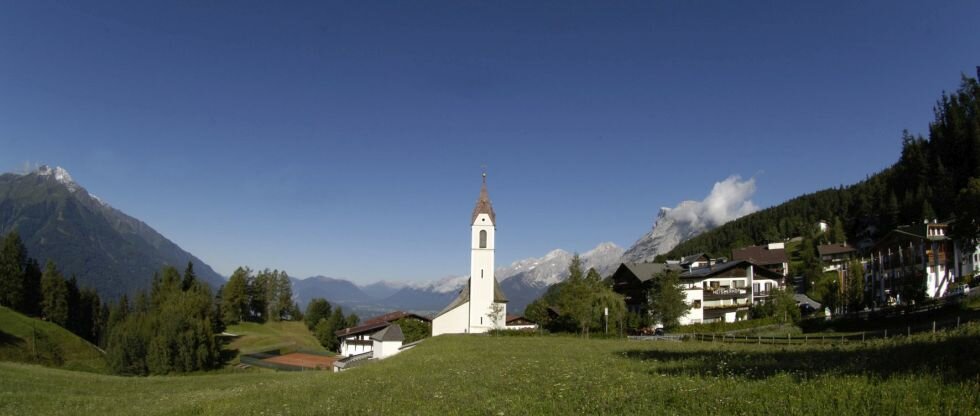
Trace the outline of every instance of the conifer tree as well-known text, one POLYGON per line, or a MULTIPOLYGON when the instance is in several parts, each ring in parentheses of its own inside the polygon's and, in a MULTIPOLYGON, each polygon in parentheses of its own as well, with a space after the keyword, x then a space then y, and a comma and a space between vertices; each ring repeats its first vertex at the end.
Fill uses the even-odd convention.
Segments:
POLYGON ((238 267, 227 282, 221 289, 221 311, 223 315, 223 322, 226 324, 235 324, 246 320, 250 315, 250 302, 248 296, 248 284, 251 272, 248 268, 238 267))
POLYGON ((0 252, 0 305, 6 306, 19 311, 24 310, 28 290, 25 286, 25 268, 27 260, 26 250, 17 231, 11 231, 4 238, 0 252))
POLYGON ((67 283, 52 261, 49 260, 46 264, 41 280, 43 297, 42 304, 42 314, 46 319, 63 327, 67 327, 70 309, 69 302, 69 289, 67 283))
POLYGON ((680 318, 686 314, 690 307, 686 302, 686 297, 684 291, 680 288, 679 273, 673 270, 666 270, 653 277, 654 281, 652 287, 648 296, 650 309, 655 319, 661 323, 665 329, 672 329, 678 327, 680 318))

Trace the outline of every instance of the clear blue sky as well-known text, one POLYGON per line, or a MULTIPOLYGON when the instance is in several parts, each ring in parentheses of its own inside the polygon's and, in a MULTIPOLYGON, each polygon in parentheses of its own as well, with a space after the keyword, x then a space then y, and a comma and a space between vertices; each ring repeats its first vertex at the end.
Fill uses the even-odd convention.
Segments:
POLYGON ((141 2, 91 2, 31 0, 0 2, 0 167, 10 172, 27 161, 63 166, 88 190, 148 224, 227 275, 238 265, 281 268, 298 277, 320 274, 361 281, 427 279, 464 273, 468 266, 469 215, 479 191, 480 165, 489 165, 490 194, 498 214, 498 265, 560 248, 584 251, 604 240, 628 246, 650 228, 659 207, 705 197, 714 183, 734 174, 756 178, 755 204, 765 208, 802 193, 856 181, 895 162, 899 154, 901 129, 924 133, 936 99, 980 63, 980 3, 973 1, 929 2, 614 2, 508 2, 141 2))

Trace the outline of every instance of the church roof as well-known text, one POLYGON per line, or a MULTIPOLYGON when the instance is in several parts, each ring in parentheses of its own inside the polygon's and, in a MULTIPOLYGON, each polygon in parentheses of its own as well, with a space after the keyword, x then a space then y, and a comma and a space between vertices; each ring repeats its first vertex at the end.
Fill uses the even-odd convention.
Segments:
POLYGON ((404 341, 404 336, 402 330, 398 324, 392 324, 379 331, 371 336, 371 339, 384 342, 385 341, 404 341))
POLYGON ((479 214, 488 214, 492 223, 496 224, 495 213, 493 209, 492 204, 489 198, 486 183, 486 175, 484 172, 483 177, 483 182, 478 200, 472 214, 471 223, 472 225, 474 223, 479 214))
MULTIPOLYGON (((469 291, 470 284, 470 280, 468 279, 466 284, 463 286, 455 299, 441 311, 432 318, 438 317, 469 301, 470 299, 470 289, 469 291)), ((496 303, 506 303, 508 301, 498 281, 494 278, 494 297, 493 301, 496 303)))

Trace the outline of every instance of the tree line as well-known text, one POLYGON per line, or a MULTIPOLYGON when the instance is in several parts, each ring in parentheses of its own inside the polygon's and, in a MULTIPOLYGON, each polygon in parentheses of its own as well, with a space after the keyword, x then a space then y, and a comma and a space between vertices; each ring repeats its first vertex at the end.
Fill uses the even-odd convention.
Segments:
POLYGON ((220 291, 222 317, 225 324, 235 324, 241 322, 258 322, 302 319, 302 314, 298 305, 293 300, 291 281, 287 273, 283 271, 266 269, 256 273, 247 267, 238 267, 220 291))
POLYGON ((4 236, 0 254, 0 304, 28 316, 40 317, 56 324, 97 345, 104 345, 104 340, 108 310, 94 289, 80 288, 75 277, 66 280, 53 261, 47 261, 43 270, 36 259, 31 258, 17 231, 11 231, 4 236))

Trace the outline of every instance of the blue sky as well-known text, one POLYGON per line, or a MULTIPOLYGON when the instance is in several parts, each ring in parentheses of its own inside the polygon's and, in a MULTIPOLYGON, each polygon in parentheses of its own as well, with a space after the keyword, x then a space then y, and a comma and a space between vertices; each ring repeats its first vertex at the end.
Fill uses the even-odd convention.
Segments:
POLYGON ((605 240, 627 247, 650 228, 659 207, 705 197, 715 183, 733 175, 755 179, 754 204, 765 208, 802 193, 854 182, 893 163, 898 158, 902 128, 924 133, 940 92, 957 88, 961 72, 972 76, 980 60, 976 24, 980 3, 968 1, 934 2, 614 2, 491 2, 92 2, 31 0, 0 3, 0 169, 13 172, 26 161, 64 166, 88 190, 148 224, 227 275, 238 265, 284 269, 298 277, 320 274, 360 281, 429 279, 464 273, 468 266, 468 219, 479 190, 481 165, 488 165, 490 193, 498 214, 498 265, 560 248, 583 252, 605 240))

